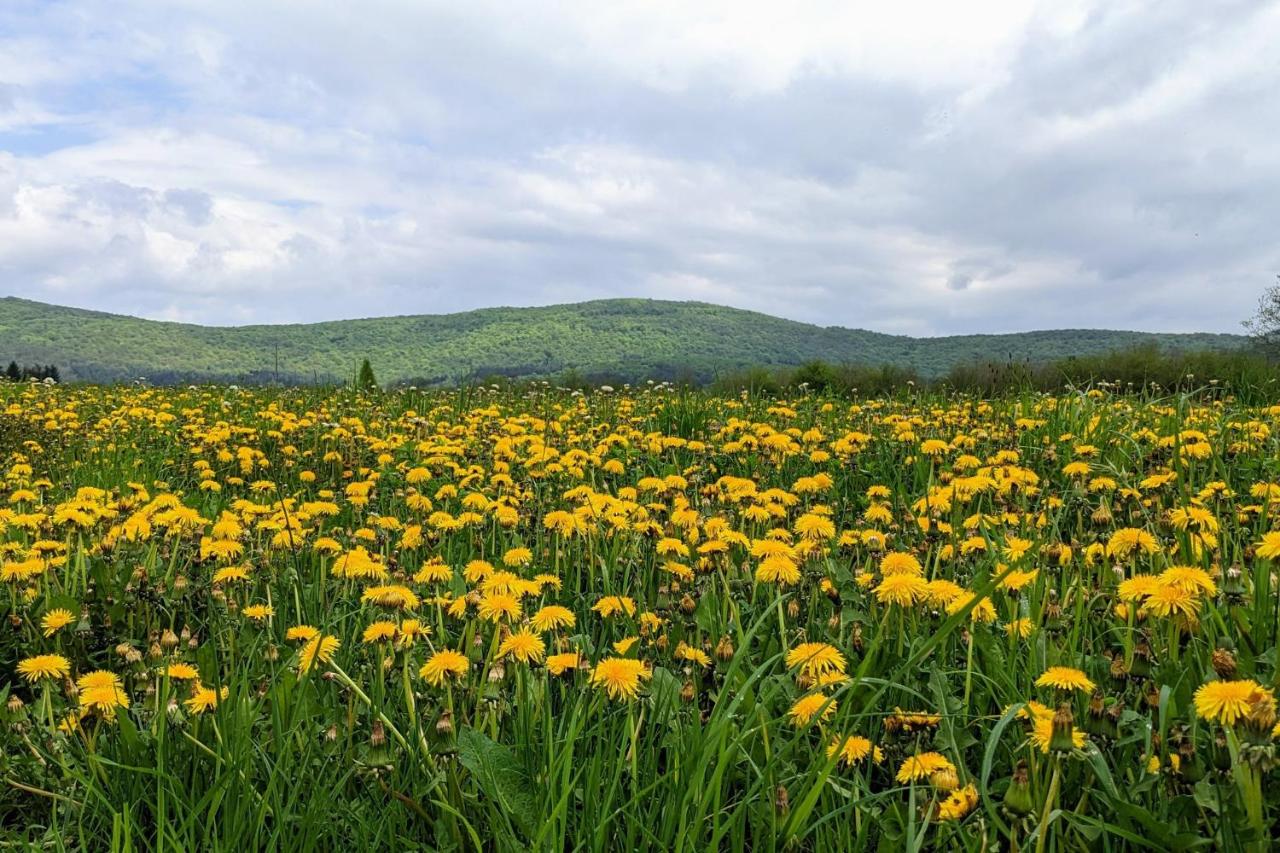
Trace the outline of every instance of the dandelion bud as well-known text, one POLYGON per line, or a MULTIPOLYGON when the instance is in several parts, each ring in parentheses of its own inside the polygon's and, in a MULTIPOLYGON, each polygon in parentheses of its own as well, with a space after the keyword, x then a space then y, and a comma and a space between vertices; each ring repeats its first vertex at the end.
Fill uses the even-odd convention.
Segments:
POLYGON ((277 661, 279 657, 279 652, 278 647, 273 644, 266 646, 263 653, 266 661, 273 662, 277 661))
POLYGON ((1133 661, 1130 666, 1130 675, 1136 677, 1145 677, 1150 675, 1153 656, 1149 643, 1145 640, 1140 640, 1134 647, 1133 661))
POLYGON ((452 721, 452 716, 451 712, 446 710, 442 712, 436 724, 436 733, 442 736, 447 736, 453 733, 454 728, 452 721))
POLYGON ((1085 729, 1093 734, 1109 738, 1115 738, 1119 732, 1118 728, 1119 712, 1113 710, 1119 703, 1112 699, 1104 697, 1102 690, 1096 690, 1091 697, 1088 708, 1088 715, 1085 722, 1085 729))
POLYGON ((682 700, 686 703, 692 702, 696 695, 694 686, 692 681, 687 681, 683 684, 680 696, 682 700))
POLYGON ((800 616, 800 606, 798 601, 793 598, 788 604, 787 613, 790 618, 795 619, 800 616))
POLYGON ((1223 730, 1219 729, 1214 734, 1213 762, 1216 769, 1220 771, 1230 770, 1233 764, 1232 759, 1225 734, 1223 730))
POLYGON ((715 655, 721 662, 727 662, 733 657, 735 649, 727 635, 723 635, 720 640, 715 649, 715 655))
POLYGON ((16 714, 24 708, 25 704, 23 700, 16 694, 11 694, 7 702, 7 709, 9 713, 16 714))
POLYGON ((1269 743, 1271 739, 1271 734, 1276 725, 1277 717, 1275 699, 1269 690, 1255 690, 1249 698, 1250 705, 1248 713, 1244 716, 1244 727, 1246 734, 1250 736, 1250 740, 1260 743, 1269 743))
POLYGON ((190 640, 192 638, 192 634, 188 626, 184 626, 180 635, 180 639, 185 642, 190 640))
POLYGON ((324 731, 324 739, 329 742, 337 741, 338 733, 337 725, 331 725, 324 731))
POLYGON ((1179 773, 1189 782, 1194 784, 1204 777, 1205 769, 1196 752, 1193 740, 1185 739, 1179 745, 1177 756, 1179 760, 1179 773))
POLYGON ((785 786, 780 786, 776 789, 775 796, 775 808, 779 815, 786 815, 789 811, 789 794, 785 786))
POLYGON ((1231 651, 1223 648, 1218 648, 1212 653, 1211 662, 1213 668, 1220 678, 1225 681, 1231 680, 1234 678, 1237 668, 1236 658, 1231 651))
POLYGON ((370 739, 370 745, 373 747, 379 747, 385 744, 386 738, 384 725, 380 719, 375 719, 373 723, 370 739))
POLYGON ((828 619, 827 626, 828 624, 828 629, 834 632, 839 630, 841 621, 839 614, 834 614, 828 619))
POLYGON ((1064 624, 1062 616, 1062 609, 1060 605, 1056 603, 1049 603, 1045 609, 1045 625, 1046 629, 1052 632, 1061 632, 1064 628, 1064 624))
POLYGON ((1070 751, 1074 748, 1074 717, 1069 703, 1061 703, 1053 717, 1049 746, 1050 750, 1063 752, 1070 751))
POLYGON ((173 579, 173 591, 176 593, 180 593, 184 592, 189 584, 188 580, 184 575, 179 575, 173 579))
POLYGON ((1020 816, 1030 814, 1034 807, 1031 794, 1026 763, 1020 760, 1014 771, 1004 798, 1004 806, 1010 813, 1020 816))
POLYGON ((489 669, 487 677, 490 683, 499 683, 505 678, 505 667, 503 663, 497 662, 489 669))
POLYGON ((152 660, 163 657, 163 650, 158 642, 154 642, 149 646, 148 655, 152 660))
POLYGON ((959 787, 959 780, 957 772, 954 768, 948 767, 936 771, 930 775, 930 781, 933 786, 941 790, 950 791, 954 790, 959 787))
POLYGON ((692 614, 696 608, 696 602, 687 592, 682 598, 680 602, 680 609, 686 614, 692 614))
POLYGON ((669 639, 667 635, 663 634, 656 638, 654 642, 659 651, 665 651, 669 645, 669 639))
POLYGON ((1091 515, 1091 520, 1094 525, 1101 527, 1111 524, 1113 516, 1109 508, 1104 504, 1098 507, 1091 515))
POLYGON ((1227 569, 1223 578, 1223 591, 1230 598, 1243 598, 1247 591, 1243 581, 1243 571, 1239 565, 1233 565, 1227 569))
POLYGON ((170 629, 166 629, 161 635, 159 642, 164 649, 170 650, 176 647, 179 642, 178 636, 170 629))

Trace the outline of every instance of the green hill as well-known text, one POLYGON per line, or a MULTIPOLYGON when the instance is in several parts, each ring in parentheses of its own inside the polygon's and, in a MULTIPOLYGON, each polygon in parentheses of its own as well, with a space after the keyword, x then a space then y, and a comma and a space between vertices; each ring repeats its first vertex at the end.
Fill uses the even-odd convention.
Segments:
POLYGON ((68 380, 112 381, 146 377, 157 383, 210 379, 228 380, 339 381, 352 378, 361 359, 367 357, 382 381, 411 380, 423 384, 494 375, 547 378, 572 368, 588 376, 607 376, 627 380, 689 376, 706 379, 720 372, 750 366, 797 365, 816 358, 830 362, 911 367, 924 376, 937 376, 956 364, 978 360, 1043 360, 1098 353, 1149 342, 1173 349, 1234 348, 1246 338, 1225 334, 1153 334, 1121 331, 1065 330, 1011 334, 915 338, 836 327, 819 327, 753 312, 700 303, 621 299, 532 308, 494 308, 447 315, 418 315, 307 324, 211 327, 148 320, 0 297, 0 366, 9 362, 55 364, 68 380))

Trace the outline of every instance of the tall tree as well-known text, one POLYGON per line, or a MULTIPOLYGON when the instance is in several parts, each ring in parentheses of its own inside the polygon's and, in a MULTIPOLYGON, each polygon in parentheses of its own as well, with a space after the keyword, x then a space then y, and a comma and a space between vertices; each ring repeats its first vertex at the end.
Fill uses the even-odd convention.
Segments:
POLYGON ((357 387, 363 390, 374 390, 378 387, 374 373, 369 361, 366 357, 362 363, 357 381, 357 387))
POLYGON ((1280 356, 1280 275, 1277 275, 1277 283, 1266 289, 1260 297, 1256 315, 1243 324, 1258 346, 1269 356, 1280 356))
POLYGON ((11 361, 6 371, 6 377, 11 381, 17 382, 21 380, 22 376, 21 371, 16 361, 11 361))

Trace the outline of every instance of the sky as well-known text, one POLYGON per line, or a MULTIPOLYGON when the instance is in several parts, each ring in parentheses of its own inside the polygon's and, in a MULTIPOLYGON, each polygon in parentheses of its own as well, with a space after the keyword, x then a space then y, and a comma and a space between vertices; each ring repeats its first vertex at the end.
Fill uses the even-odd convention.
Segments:
POLYGON ((1081 328, 1238 332, 1280 269, 1280 2, 1196 0, 936 3, 569 0, 565 2, 373 0, 351 3, 250 0, 5 0, 0 5, 0 294, 161 319, 221 325, 310 321, 625 297, 707 301, 815 323, 919 335, 1081 328))

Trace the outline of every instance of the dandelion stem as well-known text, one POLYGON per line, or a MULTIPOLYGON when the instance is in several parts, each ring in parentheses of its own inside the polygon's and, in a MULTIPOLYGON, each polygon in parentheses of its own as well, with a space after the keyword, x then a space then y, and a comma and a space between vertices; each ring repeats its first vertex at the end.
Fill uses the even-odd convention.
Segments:
POLYGON ((1053 763, 1053 770, 1050 785, 1042 810, 1040 822, 1037 829, 1036 853, 1042 853, 1045 849, 1051 813, 1056 803, 1060 784, 1061 757, 1055 755, 1053 763))

